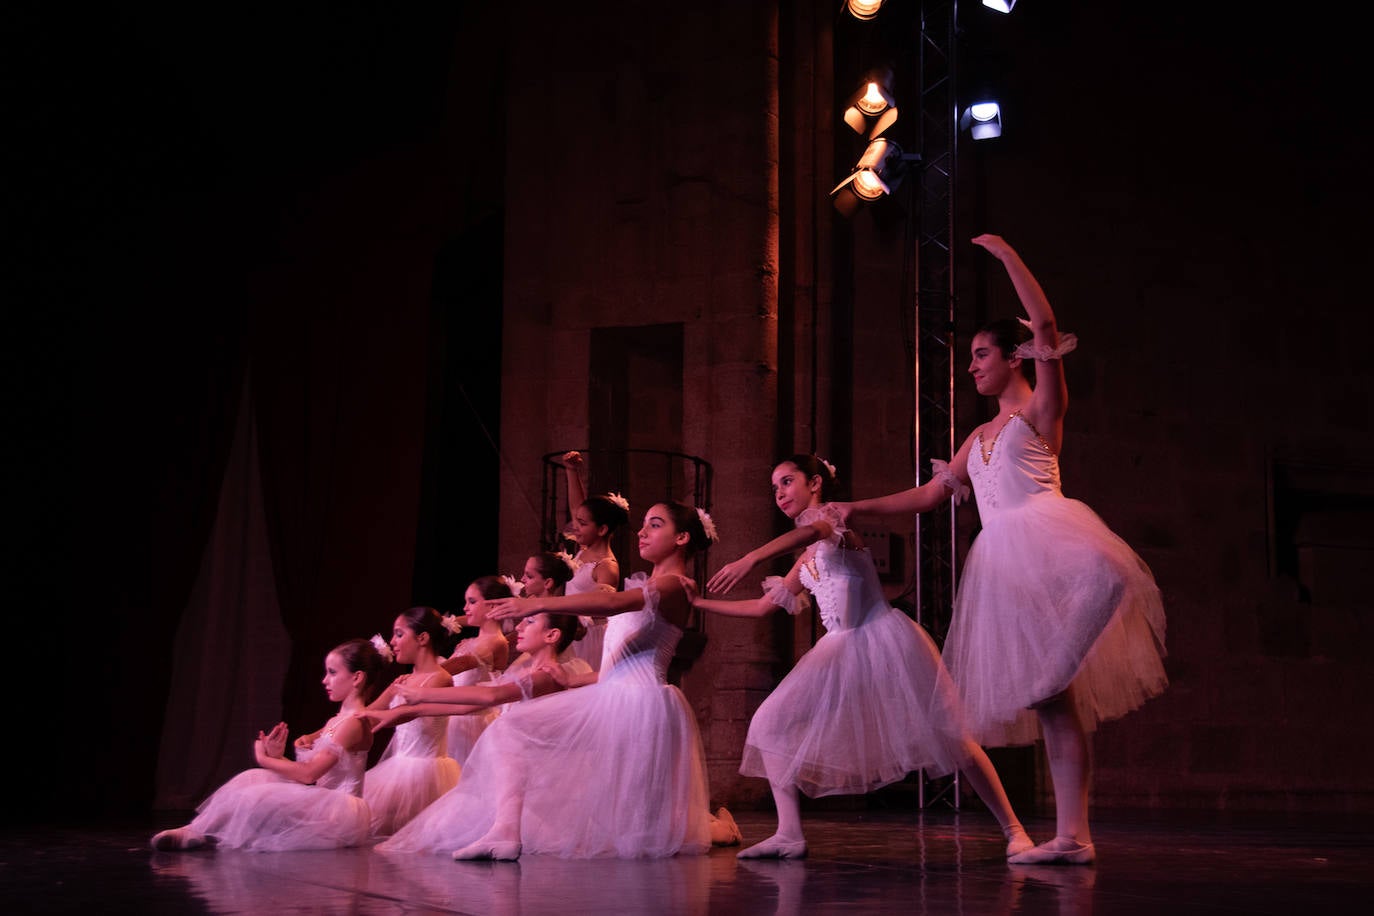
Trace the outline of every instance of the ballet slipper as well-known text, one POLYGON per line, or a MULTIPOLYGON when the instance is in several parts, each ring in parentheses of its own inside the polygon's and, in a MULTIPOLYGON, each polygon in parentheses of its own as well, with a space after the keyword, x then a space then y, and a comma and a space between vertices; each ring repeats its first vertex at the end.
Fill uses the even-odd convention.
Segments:
POLYGON ((160 851, 185 850, 193 849, 205 845, 206 840, 204 836, 193 831, 188 827, 182 827, 162 831, 154 835, 151 841, 151 848, 160 851))
POLYGON ((499 841, 483 839, 455 851, 452 855, 453 859, 458 861, 477 860, 513 861, 519 859, 522 849, 521 841, 499 841))
POLYGON ((1031 850, 1035 846, 1034 842, 1028 835, 1021 824, 1017 823, 1007 828, 1004 832, 1007 843, 1005 855, 1009 859, 1024 852, 1031 850))
POLYGON ((724 807, 720 807, 715 814, 716 824, 712 825, 712 837, 713 845, 726 846, 740 845, 743 839, 741 831, 731 813, 724 807))
POLYGON ((766 840, 740 851, 736 857, 740 859, 762 859, 766 858, 789 859, 798 859, 805 858, 807 854, 807 847, 804 840, 796 841, 785 841, 775 835, 766 840))
POLYGON ((1009 864, 1040 865, 1084 865, 1093 864, 1095 860, 1095 846, 1091 843, 1080 843, 1068 837, 1057 837, 1052 840, 1019 853, 1008 858, 1009 864))

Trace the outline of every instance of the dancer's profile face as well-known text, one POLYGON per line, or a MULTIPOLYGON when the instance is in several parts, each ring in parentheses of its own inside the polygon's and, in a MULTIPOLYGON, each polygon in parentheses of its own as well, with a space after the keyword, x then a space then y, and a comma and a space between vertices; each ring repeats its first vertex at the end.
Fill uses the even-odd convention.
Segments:
POLYGON ((590 510, 585 506, 579 506, 573 511, 571 523, 568 527, 568 532, 580 546, 585 547, 596 543, 598 539, 604 536, 601 526, 597 525, 593 518, 590 510))
POLYGON ((470 624, 479 625, 485 621, 484 603, 485 599, 475 585, 471 585, 465 590, 464 601, 464 612, 470 624))
POLYGON ((325 659, 325 674, 322 681, 329 699, 333 702, 342 702, 351 692, 355 685, 355 673, 349 670, 341 657, 333 652, 329 652, 325 659))
POLYGON ((546 635, 552 632, 547 615, 543 613, 538 613, 521 619, 516 625, 517 638, 516 649, 521 652, 534 653, 546 643, 546 635))
POLYGON ((398 616, 394 622, 390 646, 398 662, 402 664, 415 664, 420 646, 417 635, 407 626, 405 618, 398 616))
POLYGON ((984 332, 975 335, 971 344, 971 359, 968 369, 974 380, 976 389, 980 394, 988 396, 997 396, 1004 390, 1015 368, 1009 360, 1005 357, 992 336, 984 332))
POLYGON ((777 506, 787 517, 795 519, 804 510, 818 501, 821 488, 821 483, 818 477, 807 478, 804 472, 795 464, 789 461, 779 464, 774 470, 772 476, 772 487, 773 497, 777 506))
POLYGON ((541 597, 547 594, 549 581, 539 571, 536 557, 530 557, 526 562, 521 575, 521 581, 523 586, 522 595, 526 597, 541 597))
POLYGON ((679 546, 679 537, 667 507, 658 503, 647 511, 638 536, 639 554, 645 561, 657 562, 671 555, 679 546))

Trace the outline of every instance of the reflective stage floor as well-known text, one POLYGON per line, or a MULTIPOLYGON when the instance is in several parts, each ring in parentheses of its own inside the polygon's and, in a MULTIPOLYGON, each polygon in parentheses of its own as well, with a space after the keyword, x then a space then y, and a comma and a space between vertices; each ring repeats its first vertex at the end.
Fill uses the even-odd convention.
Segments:
MULTIPOLYGON (((0 839, 0 904, 6 913, 35 913, 400 914, 479 914, 483 916, 610 914, 991 914, 1267 914, 1368 912, 1374 891, 1374 838, 1367 823, 1354 817, 1097 812, 1094 829, 1099 861, 1088 867, 1009 866, 1003 861, 1001 836, 987 813, 942 811, 921 814, 861 811, 805 816, 811 854, 803 861, 738 861, 733 848, 715 848, 709 855, 661 860, 569 860, 529 855, 514 863, 458 863, 439 856, 400 860, 364 849, 325 852, 257 853, 207 850, 156 854, 146 846, 152 832, 173 822, 165 818, 141 824, 6 829, 0 839)), ((764 838, 774 825, 771 812, 735 812, 748 843, 764 838)), ((1026 823, 1035 840, 1049 838, 1053 821, 1041 818, 1026 823)))

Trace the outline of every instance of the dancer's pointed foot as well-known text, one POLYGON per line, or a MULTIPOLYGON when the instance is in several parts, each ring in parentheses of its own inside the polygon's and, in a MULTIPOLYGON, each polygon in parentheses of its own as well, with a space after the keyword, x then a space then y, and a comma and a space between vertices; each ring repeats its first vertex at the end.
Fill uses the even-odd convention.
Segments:
POLYGON ((713 845, 724 846, 740 845, 743 839, 741 831, 731 813, 724 807, 720 807, 714 815, 715 821, 711 826, 712 841, 713 845))
POLYGON ((205 845, 207 838, 187 827, 182 827, 162 831, 154 835, 151 841, 151 848, 160 851, 183 850, 193 849, 205 845))
POLYGON ((1095 862, 1095 849, 1093 843, 1082 843, 1067 837, 1055 837, 1054 839, 1009 857, 1007 861, 1011 864, 1040 865, 1087 865, 1095 862))
POLYGON ((481 860, 514 861, 520 857, 522 844, 518 841, 489 840, 485 838, 453 852, 452 856, 454 860, 481 860))
POLYGON ((1006 854, 1007 859, 1034 848, 1035 844, 1028 835, 1021 824, 1017 823, 1010 826, 1004 830, 1004 835, 1007 841, 1006 854))
POLYGON ((775 835, 766 840, 740 851, 736 857, 742 859, 762 859, 766 858, 789 859, 796 859, 805 858, 807 854, 807 847, 804 840, 787 840, 775 835))

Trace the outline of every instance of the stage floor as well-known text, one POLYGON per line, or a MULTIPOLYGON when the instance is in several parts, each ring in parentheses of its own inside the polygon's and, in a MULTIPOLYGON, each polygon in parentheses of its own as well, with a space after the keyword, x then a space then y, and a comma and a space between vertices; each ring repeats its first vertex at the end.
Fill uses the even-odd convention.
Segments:
MULTIPOLYGON (((1089 867, 1007 866, 1000 835, 987 813, 944 811, 913 813, 829 812, 805 817, 811 855, 803 861, 739 861, 733 848, 715 848, 709 855, 661 860, 569 860, 529 855, 514 863, 460 863, 438 856, 401 860, 362 849, 327 852, 263 853, 206 850, 155 854, 147 846, 151 832, 172 822, 150 818, 146 824, 6 829, 0 839, 0 905, 9 913, 83 913, 352 914, 471 914, 475 916, 655 914, 1007 914, 1270 914, 1367 913, 1374 893, 1374 831, 1358 817, 1096 812, 1094 828, 1099 862, 1089 867)), ((736 812, 747 842, 757 841, 772 831, 772 812, 736 812)), ((1026 824, 1035 840, 1049 838, 1053 822, 1039 817, 1026 824)))

